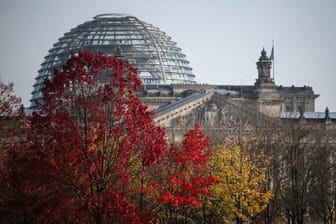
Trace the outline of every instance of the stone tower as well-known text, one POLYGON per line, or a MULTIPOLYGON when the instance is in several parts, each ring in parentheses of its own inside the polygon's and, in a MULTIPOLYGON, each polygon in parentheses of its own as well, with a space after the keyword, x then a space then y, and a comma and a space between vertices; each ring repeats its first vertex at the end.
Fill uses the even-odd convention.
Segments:
POLYGON ((267 84, 265 85, 273 84, 274 86, 274 81, 271 77, 270 72, 271 74, 272 63, 270 59, 268 57, 266 52, 264 48, 263 49, 261 52, 261 55, 258 62, 255 64, 257 64, 258 74, 258 78, 256 81, 256 87, 261 86, 267 84))
POLYGON ((281 107, 282 101, 274 81, 271 76, 272 61, 268 57, 265 49, 263 49, 259 58, 258 62, 256 62, 258 71, 258 77, 255 84, 255 91, 256 101, 257 110, 271 117, 280 117, 281 107))

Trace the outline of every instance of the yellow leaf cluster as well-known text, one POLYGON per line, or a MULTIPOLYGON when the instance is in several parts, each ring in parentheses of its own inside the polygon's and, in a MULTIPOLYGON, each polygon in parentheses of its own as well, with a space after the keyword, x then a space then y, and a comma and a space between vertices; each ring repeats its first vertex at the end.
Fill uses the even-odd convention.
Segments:
POLYGON ((238 218, 242 220, 246 220, 265 209, 271 197, 271 193, 267 191, 265 186, 266 182, 266 172, 269 161, 264 154, 260 152, 254 155, 248 150, 246 145, 240 146, 236 144, 232 145, 224 145, 216 149, 211 159, 210 167, 211 172, 219 181, 219 185, 213 185, 211 189, 212 197, 212 201, 216 201, 217 209, 225 210, 226 219, 234 219, 238 218))

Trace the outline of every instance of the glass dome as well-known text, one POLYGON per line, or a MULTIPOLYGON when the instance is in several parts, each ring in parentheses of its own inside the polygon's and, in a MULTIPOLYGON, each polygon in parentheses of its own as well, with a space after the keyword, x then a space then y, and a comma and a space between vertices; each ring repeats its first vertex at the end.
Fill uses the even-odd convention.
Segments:
POLYGON ((32 101, 42 98, 41 91, 41 87, 45 78, 52 78, 53 72, 53 68, 59 68, 68 59, 71 52, 75 52, 81 50, 89 50, 93 52, 101 52, 110 56, 118 55, 125 59, 129 60, 133 66, 137 67, 139 76, 144 84, 166 85, 169 84, 195 84, 196 81, 188 62, 181 50, 171 38, 157 28, 147 23, 141 21, 133 16, 122 14, 101 14, 94 17, 93 20, 86 22, 72 29, 62 37, 53 45, 41 66, 41 68, 38 73, 32 94, 32 101))

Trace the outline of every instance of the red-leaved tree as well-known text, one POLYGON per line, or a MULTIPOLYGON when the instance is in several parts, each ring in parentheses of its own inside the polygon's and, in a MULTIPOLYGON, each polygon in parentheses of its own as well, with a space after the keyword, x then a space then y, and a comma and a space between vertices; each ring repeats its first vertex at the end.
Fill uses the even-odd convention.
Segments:
POLYGON ((157 171, 160 175, 158 181, 152 183, 152 187, 157 190, 159 196, 158 198, 160 206, 160 223, 189 223, 195 217, 193 214, 196 210, 194 209, 202 206, 201 201, 202 197, 209 196, 209 186, 218 182, 214 176, 208 174, 206 169, 212 150, 209 149, 209 138, 204 135, 199 125, 195 125, 194 129, 187 132, 181 145, 172 144, 164 153, 163 158, 160 162, 157 171))
POLYGON ((13 149, 10 154, 9 162, 12 166, 8 174, 11 178, 11 184, 34 202, 29 210, 34 218, 34 222, 63 223, 141 223, 150 222, 151 217, 146 216, 151 212, 146 211, 143 206, 146 189, 145 181, 147 169, 153 165, 162 154, 165 146, 165 133, 162 129, 154 125, 151 114, 135 95, 135 91, 140 87, 141 83, 137 76, 137 70, 126 61, 113 58, 99 53, 95 55, 87 51, 74 54, 60 70, 55 70, 53 79, 45 81, 43 91, 43 102, 36 102, 36 110, 31 119, 31 128, 27 138, 22 140, 20 149, 13 149))
POLYGON ((13 148, 17 147, 20 139, 24 138, 24 134, 19 127, 24 127, 25 119, 24 114, 23 107, 21 103, 21 99, 14 94, 14 87, 13 83, 6 84, 0 81, 0 223, 6 223, 11 221, 14 217, 18 215, 17 210, 17 202, 22 205, 24 204, 24 200, 19 202, 19 199, 14 199, 15 197, 19 197, 19 194, 12 189, 8 182, 8 172, 7 159, 8 151, 13 148))
POLYGON ((13 89, 14 84, 12 83, 10 83, 6 84, 0 81, 0 116, 2 117, 16 115, 19 110, 21 106, 21 99, 14 94, 14 87, 13 89))

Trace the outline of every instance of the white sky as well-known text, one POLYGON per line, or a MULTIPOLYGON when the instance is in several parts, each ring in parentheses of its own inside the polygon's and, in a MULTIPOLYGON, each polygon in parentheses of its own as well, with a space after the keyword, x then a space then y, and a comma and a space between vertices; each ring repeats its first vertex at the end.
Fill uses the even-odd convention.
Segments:
POLYGON ((0 78, 3 82, 14 81, 16 94, 23 99, 25 106, 30 106, 29 101, 37 73, 48 51, 52 46, 65 32, 101 13, 126 13, 134 16, 161 29, 177 43, 189 61, 198 82, 214 84, 234 84, 253 85, 257 76, 256 63, 263 46, 269 54, 272 46, 272 38, 275 42, 275 80, 278 85, 289 86, 312 86, 315 92, 320 95, 316 102, 316 111, 322 111, 328 106, 331 111, 336 111, 336 0, 198 0, 56 0, 1 0, 0 5, 0 78))

